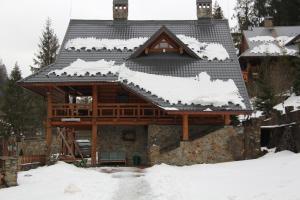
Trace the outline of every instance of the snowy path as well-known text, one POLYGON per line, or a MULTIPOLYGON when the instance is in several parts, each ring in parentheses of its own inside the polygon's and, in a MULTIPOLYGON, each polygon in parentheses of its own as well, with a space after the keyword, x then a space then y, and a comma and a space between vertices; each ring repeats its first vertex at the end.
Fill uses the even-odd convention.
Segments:
POLYGON ((150 185, 146 179, 144 178, 145 173, 143 170, 132 168, 119 168, 117 172, 112 172, 112 177, 119 180, 118 186, 114 193, 112 200, 149 200, 154 199, 153 194, 151 190, 150 185))

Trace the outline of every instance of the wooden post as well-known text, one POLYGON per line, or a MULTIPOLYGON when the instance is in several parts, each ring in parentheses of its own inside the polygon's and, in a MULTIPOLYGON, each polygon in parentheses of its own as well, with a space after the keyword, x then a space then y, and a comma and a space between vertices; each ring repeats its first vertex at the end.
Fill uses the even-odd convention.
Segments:
POLYGON ((51 91, 48 91, 47 94, 47 113, 46 130, 46 141, 48 153, 52 152, 51 151, 52 137, 51 117, 52 119, 52 100, 51 91))
POLYGON ((189 115, 185 114, 183 116, 182 122, 183 122, 182 126, 183 130, 183 139, 184 141, 188 141, 189 139, 189 127, 188 120, 188 116, 189 115))
POLYGON ((98 93, 97 86, 95 85, 93 85, 92 90, 93 91, 92 95, 93 99, 92 104, 92 112, 93 116, 92 123, 92 135, 91 158, 91 163, 94 167, 97 163, 96 159, 97 145, 97 132, 98 130, 96 122, 98 111, 97 113, 98 105, 98 93))
POLYGON ((225 115, 224 117, 224 121, 225 125, 230 125, 231 123, 230 115, 225 115))

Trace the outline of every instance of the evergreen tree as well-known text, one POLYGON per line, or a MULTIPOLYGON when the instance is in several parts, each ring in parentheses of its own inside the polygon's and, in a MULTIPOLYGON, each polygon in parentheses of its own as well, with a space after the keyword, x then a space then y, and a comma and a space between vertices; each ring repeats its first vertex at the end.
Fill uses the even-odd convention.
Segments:
POLYGON ((7 74, 6 67, 3 63, 1 59, 0 62, 0 109, 3 101, 3 89, 5 88, 3 88, 5 83, 7 80, 7 74))
POLYGON ((248 30, 248 27, 251 27, 256 25, 257 24, 257 20, 254 9, 253 9, 255 2, 255 0, 237 0, 237 4, 235 8, 236 15, 235 13, 234 17, 237 19, 238 23, 238 30, 240 31, 244 30, 248 30))
POLYGON ((296 57, 294 61, 295 73, 295 80, 293 86, 294 91, 298 97, 299 95, 300 97, 300 43, 299 46, 299 53, 298 57, 296 57))
POLYGON ((276 94, 273 87, 272 88, 272 83, 270 74, 272 62, 271 63, 271 58, 266 58, 263 63, 260 67, 259 74, 259 78, 256 83, 258 87, 258 94, 255 100, 254 105, 257 110, 263 111, 263 114, 267 116, 268 117, 270 116, 274 106, 276 105, 276 101, 275 98, 276 94))
POLYGON ((17 87, 17 82, 22 79, 20 70, 18 64, 16 63, 6 84, 4 90, 4 94, 2 110, 6 115, 5 118, 5 122, 9 124, 11 124, 13 132, 17 134, 18 134, 22 133, 25 129, 27 113, 26 112, 26 107, 27 103, 26 101, 24 89, 18 86, 17 87))
POLYGON ((46 22, 45 28, 40 39, 40 43, 38 45, 39 49, 37 54, 36 54, 34 60, 33 58, 34 64, 38 67, 31 67, 31 70, 34 72, 43 67, 47 66, 51 64, 55 61, 59 47, 59 44, 58 39, 51 26, 51 20, 48 18, 46 22))
POLYGON ((276 0, 256 0, 255 2, 254 9, 258 24, 262 25, 262 24, 264 17, 268 16, 272 16, 274 19, 274 25, 277 26, 289 26, 300 25, 300 1, 298 0, 289 1, 285 0, 286 1, 276 0))
POLYGON ((213 8, 213 18, 216 19, 224 19, 224 16, 222 8, 220 6, 217 1, 216 1, 213 8))
POLYGON ((2 135, 4 131, 7 135, 9 132, 13 132, 18 135, 24 134, 22 135, 34 134, 41 131, 43 127, 43 116, 45 116, 45 105, 39 105, 39 103, 43 103, 42 99, 40 96, 22 88, 16 84, 22 78, 20 69, 17 63, 13 69, 9 78, 5 84, 4 89, 4 94, 3 99, 2 110, 5 114, 4 118, 4 122, 0 126, 3 130, 2 135))

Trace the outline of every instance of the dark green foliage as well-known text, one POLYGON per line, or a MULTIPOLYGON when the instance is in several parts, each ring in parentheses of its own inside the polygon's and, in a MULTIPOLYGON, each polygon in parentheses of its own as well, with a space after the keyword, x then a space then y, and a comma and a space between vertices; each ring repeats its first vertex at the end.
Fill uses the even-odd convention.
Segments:
POLYGON ((33 59, 34 63, 37 67, 31 67, 31 71, 35 72, 41 68, 42 68, 51 64, 55 61, 59 47, 59 44, 58 39, 51 26, 51 20, 47 19, 46 23, 45 28, 40 39, 40 43, 38 45, 39 49, 37 55, 36 53, 36 58, 33 59))
POLYGON ((238 23, 238 30, 240 31, 244 30, 248 30, 248 27, 251 27, 255 25, 256 18, 254 9, 253 8, 254 3, 255 5, 255 0, 237 0, 237 4, 235 8, 236 15, 235 13, 234 17, 237 19, 238 23))
MULTIPOLYGON (((299 95, 300 97, 300 55, 294 59, 295 74, 295 78, 293 86, 294 91, 298 97, 299 95)), ((300 50, 300 44, 299 46, 299 52, 300 50)))
POLYGON ((277 26, 289 26, 300 25, 300 0, 255 0, 255 2, 254 9, 257 20, 259 23, 257 25, 261 24, 263 20, 264 17, 269 16, 275 17, 274 18, 274 25, 277 26))
POLYGON ((25 89, 17 85, 17 82, 22 79, 20 70, 18 65, 16 64, 14 68, 11 73, 11 74, 4 87, 4 94, 3 101, 2 110, 5 114, 4 118, 5 124, 9 124, 9 127, 6 127, 5 134, 15 133, 17 135, 21 135, 34 134, 41 131, 43 124, 43 118, 41 114, 42 112, 39 107, 36 106, 38 100, 39 102, 40 97, 25 89))
POLYGON ((259 89, 257 98, 256 99, 254 105, 257 110, 259 110, 263 111, 263 114, 269 117, 270 116, 274 106, 275 106, 277 102, 276 102, 275 98, 276 94, 272 85, 271 77, 269 72, 272 70, 271 67, 272 63, 271 58, 266 58, 262 65, 260 66, 259 77, 258 82, 257 80, 257 85, 259 89))
POLYGON ((213 8, 213 18, 216 19, 224 19, 224 16, 222 8, 220 6, 217 1, 216 1, 213 8))

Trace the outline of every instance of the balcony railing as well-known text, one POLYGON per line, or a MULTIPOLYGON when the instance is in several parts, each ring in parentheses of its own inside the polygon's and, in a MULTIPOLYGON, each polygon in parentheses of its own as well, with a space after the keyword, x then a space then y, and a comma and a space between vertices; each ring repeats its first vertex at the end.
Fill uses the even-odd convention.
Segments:
MULTIPOLYGON (((102 103, 97 105, 97 117, 102 118, 135 118, 139 119, 148 118, 159 118, 166 117, 166 113, 162 110, 150 104, 141 104, 119 103, 114 104, 108 103, 102 103)), ((92 117, 93 115, 92 104, 52 104, 52 111, 53 109, 52 116, 54 117, 61 118, 88 117, 92 117)))

